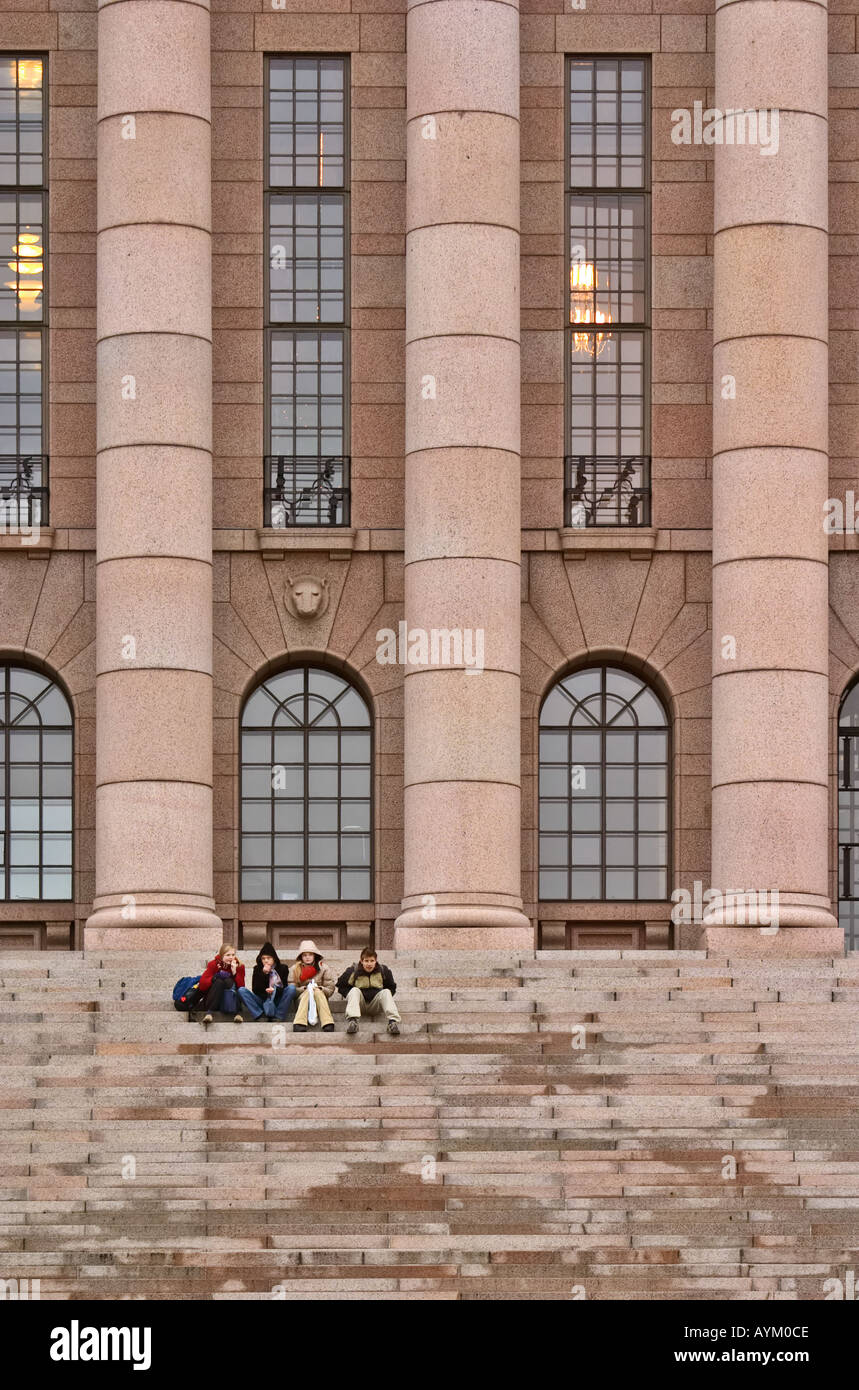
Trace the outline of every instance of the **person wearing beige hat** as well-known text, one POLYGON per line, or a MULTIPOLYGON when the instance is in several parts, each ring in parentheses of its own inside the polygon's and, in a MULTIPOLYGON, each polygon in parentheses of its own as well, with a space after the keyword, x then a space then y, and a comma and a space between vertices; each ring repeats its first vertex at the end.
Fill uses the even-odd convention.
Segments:
POLYGON ((328 1001, 335 988, 336 983, 334 973, 324 961, 315 943, 310 939, 300 942, 297 958, 290 971, 289 980, 297 990, 298 998, 293 1031, 307 1031, 308 1025, 318 1018, 323 1031, 336 1031, 328 1001))

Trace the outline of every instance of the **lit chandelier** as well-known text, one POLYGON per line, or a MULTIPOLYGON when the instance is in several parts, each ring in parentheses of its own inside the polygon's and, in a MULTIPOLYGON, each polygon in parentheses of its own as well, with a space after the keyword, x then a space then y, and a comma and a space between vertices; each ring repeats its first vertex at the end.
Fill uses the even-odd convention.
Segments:
MULTIPOLYGON (((592 325, 612 322, 611 314, 593 307, 594 292, 599 288, 597 269, 593 263, 573 262, 570 273, 570 287, 571 299, 570 320, 572 324, 592 325)), ((583 332, 573 334, 574 349, 598 358, 611 340, 611 334, 583 332)), ((606 283, 602 288, 608 288, 606 283)))
POLYGON ((4 287, 17 292, 19 308, 22 312, 33 312, 38 306, 38 301, 43 289, 42 271, 43 267, 43 249, 38 235, 28 230, 19 232, 17 242, 12 249, 13 259, 6 264, 13 273, 13 279, 5 283, 4 287), (29 280, 23 277, 38 277, 29 280))

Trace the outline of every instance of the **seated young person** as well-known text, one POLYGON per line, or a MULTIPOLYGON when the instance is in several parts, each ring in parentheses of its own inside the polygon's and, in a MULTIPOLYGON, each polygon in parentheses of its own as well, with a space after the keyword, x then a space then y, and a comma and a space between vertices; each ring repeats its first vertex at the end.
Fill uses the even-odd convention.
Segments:
POLYGON ((372 1015, 383 1012, 387 1020, 387 1031, 394 1036, 398 1035, 401 1017, 393 997, 397 987, 391 970, 380 962, 375 949, 368 947, 362 951, 358 962, 349 967, 342 973, 337 982, 338 991, 346 1000, 347 1034, 357 1034, 361 1013, 372 1015))
POLYGON ((205 1010, 203 1024, 211 1023, 214 1010, 234 1014, 234 1022, 242 1023, 243 1019, 239 1009, 238 991, 245 983, 245 966, 239 961, 235 947, 225 942, 214 959, 208 963, 198 985, 199 997, 205 1010))
POLYGON ((282 964, 272 944, 266 941, 258 954, 253 972, 251 988, 241 987, 238 992, 241 1001, 253 1020, 284 1020, 297 994, 296 986, 289 982, 289 967, 282 964))
POLYGON ((335 988, 335 978, 332 970, 323 960, 322 956, 312 939, 300 942, 298 956, 290 972, 290 981, 299 993, 293 1031, 307 1031, 311 1010, 311 1001, 315 1006, 315 1011, 323 1031, 335 1031, 329 1000, 335 988))

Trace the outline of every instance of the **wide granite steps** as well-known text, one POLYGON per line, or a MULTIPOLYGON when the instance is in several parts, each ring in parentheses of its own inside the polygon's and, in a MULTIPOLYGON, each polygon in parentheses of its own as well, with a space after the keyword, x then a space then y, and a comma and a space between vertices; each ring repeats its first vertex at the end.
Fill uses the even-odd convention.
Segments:
POLYGON ((859 958, 756 961, 667 952, 521 953, 405 953, 392 959, 404 1021, 399 1039, 365 1019, 356 1038, 345 1035, 342 1000, 335 1000, 336 1034, 298 1034, 266 1024, 192 1024, 171 1008, 171 985, 196 964, 178 955, 124 957, 10 953, 0 958, 0 1035, 6 1064, 0 1077, 0 1238, 6 1277, 39 1278, 42 1298, 384 1299, 699 1298, 770 1300, 823 1297, 823 1281, 857 1265, 859 1243, 859 958))

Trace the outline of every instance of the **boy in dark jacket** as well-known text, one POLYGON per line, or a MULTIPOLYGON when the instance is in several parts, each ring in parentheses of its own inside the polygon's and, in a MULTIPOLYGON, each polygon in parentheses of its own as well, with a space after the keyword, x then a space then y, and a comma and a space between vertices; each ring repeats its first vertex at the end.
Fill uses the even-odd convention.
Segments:
POLYGON ((251 989, 243 987, 238 990, 240 999, 254 1020, 262 1018, 282 1022, 296 996, 296 987, 289 982, 289 967, 282 965, 272 943, 266 942, 258 954, 253 972, 251 989))
POLYGON ((358 1030, 358 1022, 363 1011, 370 1015, 383 1011, 388 1019, 387 1031, 394 1036, 398 1035, 401 1017, 393 997, 397 987, 391 970, 379 962, 375 949, 367 947, 362 952, 358 963, 349 967, 342 973, 337 982, 338 991, 346 1000, 347 1034, 355 1034, 358 1030))

